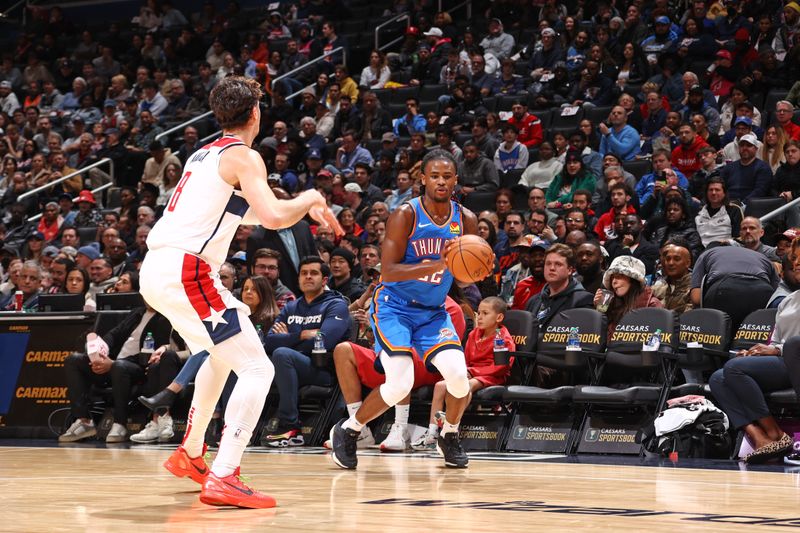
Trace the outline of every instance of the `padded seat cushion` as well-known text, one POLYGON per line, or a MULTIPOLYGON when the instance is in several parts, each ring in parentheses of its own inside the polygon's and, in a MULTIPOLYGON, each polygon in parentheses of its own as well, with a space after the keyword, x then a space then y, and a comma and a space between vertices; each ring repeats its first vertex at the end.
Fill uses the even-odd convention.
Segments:
POLYGON ((703 383, 701 384, 686 383, 680 385, 671 387, 670 394, 671 397, 676 398, 688 395, 706 395, 703 383))
POLYGON ((332 386, 329 387, 313 385, 308 385, 299 388, 299 395, 300 399, 322 399, 330 397, 334 390, 332 386))
POLYGON ((532 386, 509 386, 503 396, 504 400, 511 401, 547 403, 563 403, 568 402, 572 399, 574 391, 576 387, 570 386, 563 386, 552 389, 548 389, 532 386))
POLYGON ((608 404, 630 404, 656 402, 658 400, 661 388, 657 386, 634 386, 623 389, 617 389, 609 387, 599 386, 577 386, 572 399, 577 402, 608 404))
POLYGON ((500 401, 504 398, 504 394, 506 390, 505 386, 496 385, 487 387, 476 392, 473 396, 473 400, 484 401, 500 401))
POLYGON ((766 399, 770 402, 782 404, 794 404, 799 403, 794 389, 786 389, 784 390, 776 391, 766 394, 766 399))

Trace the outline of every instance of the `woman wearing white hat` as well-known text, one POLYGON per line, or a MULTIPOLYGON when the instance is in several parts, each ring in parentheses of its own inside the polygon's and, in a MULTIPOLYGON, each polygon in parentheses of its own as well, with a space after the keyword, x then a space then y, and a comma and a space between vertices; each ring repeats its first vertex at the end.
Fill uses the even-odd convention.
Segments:
MULTIPOLYGON (((620 256, 615 258, 603 276, 603 287, 607 290, 613 292, 613 296, 608 306, 606 313, 608 320, 608 331, 609 339, 617 324, 624 315, 635 309, 650 307, 663 308, 662 302, 652 294, 651 288, 646 285, 644 263, 638 259, 631 256, 620 256)), ((605 297, 604 289, 600 288, 595 294, 594 305, 597 307, 605 297)))

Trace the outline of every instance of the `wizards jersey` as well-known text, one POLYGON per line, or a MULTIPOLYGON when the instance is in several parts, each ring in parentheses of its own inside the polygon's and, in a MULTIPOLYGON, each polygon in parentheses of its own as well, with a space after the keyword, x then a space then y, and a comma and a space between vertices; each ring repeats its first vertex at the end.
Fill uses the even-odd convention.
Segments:
MULTIPOLYGON (((406 251, 401 264, 417 264, 428 261, 440 259, 446 242, 462 235, 463 231, 462 213, 460 205, 455 202, 450 201, 451 215, 444 224, 437 224, 426 211, 420 197, 409 200, 414 213, 413 226, 409 236, 406 251)), ((405 301, 412 305, 433 308, 444 306, 445 298, 452 284, 453 277, 449 270, 445 269, 415 280, 381 283, 380 292, 398 300, 405 301)))
POLYGON ((233 146, 243 145, 242 141, 234 137, 226 136, 197 150, 188 160, 182 177, 176 186, 162 217, 156 224, 147 239, 148 248, 152 250, 168 247, 180 249, 202 258, 215 273, 225 260, 230 244, 239 225, 256 223, 254 213, 240 191, 224 181, 218 171, 221 156, 225 150, 233 146))

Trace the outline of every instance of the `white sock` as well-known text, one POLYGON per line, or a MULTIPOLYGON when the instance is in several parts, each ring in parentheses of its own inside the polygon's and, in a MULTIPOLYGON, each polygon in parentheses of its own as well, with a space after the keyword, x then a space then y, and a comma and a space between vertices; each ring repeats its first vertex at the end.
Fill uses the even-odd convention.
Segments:
POLYGON ((347 409, 349 416, 353 417, 363 403, 360 401, 356 402, 347 404, 347 409))
POLYGON ((395 424, 407 425, 409 419, 410 405, 395 405, 395 424))
POLYGON ((442 429, 442 435, 445 435, 453 432, 458 433, 459 428, 459 424, 451 424, 445 420, 442 429))
POLYGON ((437 423, 430 423, 428 429, 428 433, 434 435, 432 434, 437 434, 439 430, 439 427, 437 423))
POLYGON ((350 418, 341 425, 345 429, 350 429, 360 433, 364 425, 356 420, 355 413, 350 416, 350 418))
POLYGON ((218 400, 230 372, 230 367, 217 358, 209 356, 196 374, 194 394, 187 421, 187 428, 182 444, 189 457, 194 458, 202 455, 205 433, 206 429, 215 409, 218 400))

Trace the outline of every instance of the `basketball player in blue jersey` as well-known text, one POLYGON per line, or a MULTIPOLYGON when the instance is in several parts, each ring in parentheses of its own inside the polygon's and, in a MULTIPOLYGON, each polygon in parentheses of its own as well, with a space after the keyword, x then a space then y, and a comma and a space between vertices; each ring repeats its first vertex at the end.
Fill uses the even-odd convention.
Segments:
POLYGON ((453 281, 444 258, 456 239, 462 235, 478 233, 476 215, 450 199, 457 181, 456 162, 451 154, 438 149, 428 153, 422 161, 424 194, 404 204, 390 215, 382 248, 382 274, 380 283, 374 292, 370 309, 370 318, 379 354, 376 366, 380 365, 387 376, 385 383, 372 391, 355 413, 335 425, 330 434, 334 462, 343 469, 355 469, 357 465, 356 444, 362 427, 402 400, 412 389, 414 378, 413 347, 430 369, 439 371, 445 380, 447 389, 445 422, 436 446, 448 467, 466 468, 469 460, 460 443, 457 428, 468 401, 469 384, 463 349, 443 303, 453 281))

